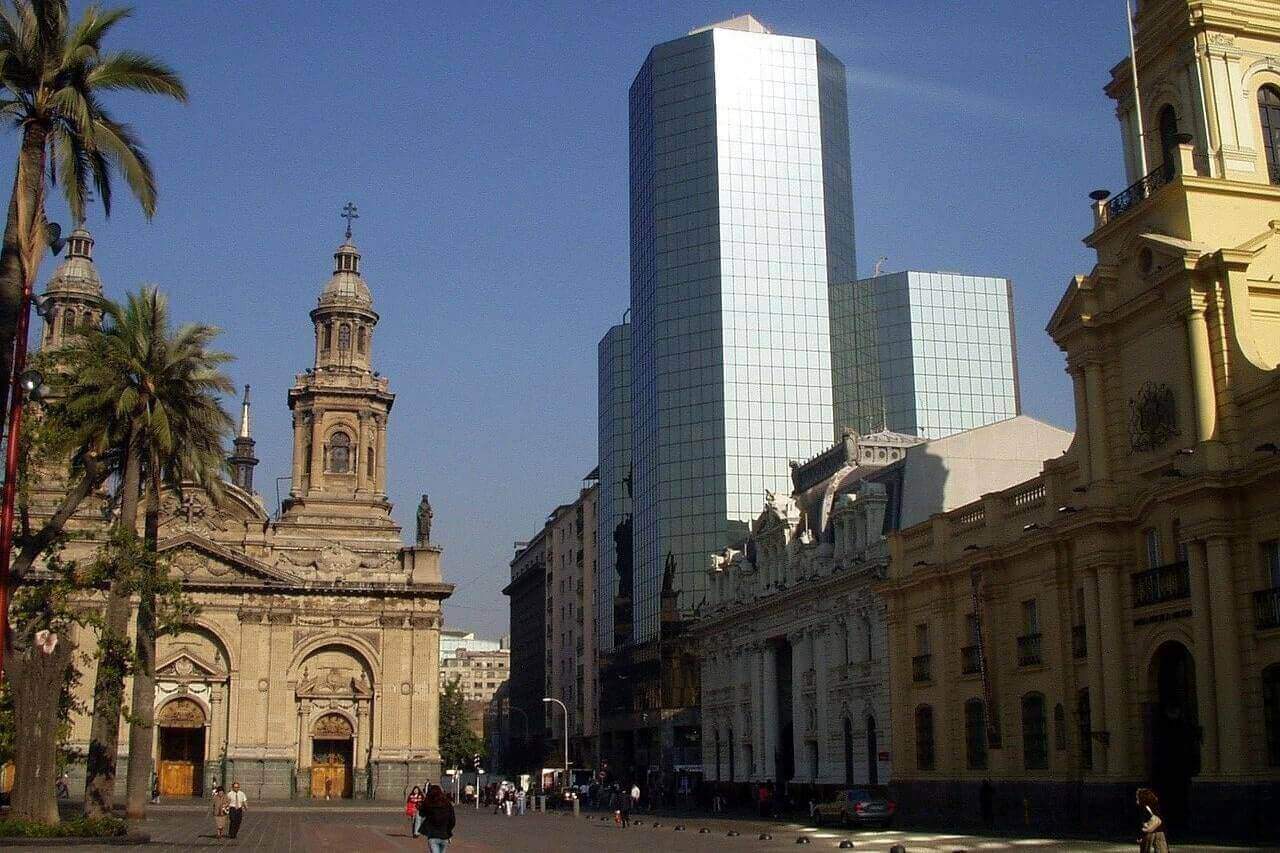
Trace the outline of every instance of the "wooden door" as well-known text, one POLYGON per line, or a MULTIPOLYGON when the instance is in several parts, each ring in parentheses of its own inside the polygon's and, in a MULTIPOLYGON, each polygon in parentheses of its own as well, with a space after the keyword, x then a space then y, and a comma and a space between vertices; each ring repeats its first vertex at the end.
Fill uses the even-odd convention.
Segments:
POLYGON ((161 761, 159 767, 159 781, 161 797, 192 797, 195 792, 195 763, 187 761, 161 761))
POLYGON ((312 777, 311 794, 313 798, 322 798, 336 799, 350 796, 350 775, 345 761, 338 755, 329 755, 320 763, 312 763, 312 777))

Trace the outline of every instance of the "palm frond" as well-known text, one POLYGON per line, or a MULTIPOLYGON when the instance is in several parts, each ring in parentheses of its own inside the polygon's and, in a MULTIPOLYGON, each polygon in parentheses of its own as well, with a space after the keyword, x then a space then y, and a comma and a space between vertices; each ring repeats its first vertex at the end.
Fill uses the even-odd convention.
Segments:
POLYGON ((133 11, 131 7, 120 7, 113 9, 104 9, 95 2, 86 9, 80 20, 67 36, 62 65, 68 65, 82 48, 87 48, 95 54, 100 50, 102 41, 109 30, 122 20, 131 16, 133 11))
POLYGON ((128 125, 116 122, 100 109, 95 121, 94 139, 96 147, 125 179, 148 219, 155 214, 157 193, 154 175, 148 158, 133 131, 128 125))
POLYGON ((182 102, 188 99, 186 88, 175 71, 159 60, 147 54, 135 51, 123 50, 103 56, 89 70, 86 76, 86 84, 95 91, 128 90, 168 96, 182 102))

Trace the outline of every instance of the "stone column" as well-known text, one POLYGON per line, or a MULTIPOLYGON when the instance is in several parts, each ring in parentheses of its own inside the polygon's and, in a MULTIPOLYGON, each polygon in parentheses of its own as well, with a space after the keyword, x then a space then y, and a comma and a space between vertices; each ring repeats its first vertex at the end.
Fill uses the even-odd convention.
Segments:
POLYGON ((733 731, 729 748, 734 751, 733 771, 729 781, 738 782, 746 776, 748 769, 740 748, 741 739, 747 734, 746 715, 750 705, 749 697, 745 705, 742 699, 741 685, 750 681, 744 649, 735 648, 733 652, 733 661, 732 665, 733 679, 732 696, 734 719, 733 731))
POLYGON ((805 631, 801 630, 787 637, 792 645, 791 669, 792 687, 792 741, 794 773, 794 779, 812 781, 810 770, 807 765, 804 733, 807 726, 807 716, 804 712, 805 675, 810 661, 807 646, 807 636, 805 631))
POLYGON ((1104 387, 1101 363, 1091 362, 1085 366, 1085 384, 1088 415, 1087 430, 1091 472, 1094 479, 1103 480, 1110 479, 1106 429, 1106 417, 1103 397, 1104 387))
POLYGON ((323 430, 324 409, 313 409, 311 424, 311 473, 308 483, 308 491, 316 491, 323 482, 324 463, 323 430))
POLYGON ((307 429, 306 420, 308 416, 306 412, 295 409, 293 421, 294 432, 293 443, 292 476, 290 491, 291 497, 300 497, 303 493, 303 479, 305 475, 305 449, 307 429))
POLYGON ((779 699, 777 684, 777 651, 772 645, 765 643, 761 652, 762 660, 763 744, 765 751, 762 766, 765 771, 765 777, 777 782, 777 770, 776 755, 779 745, 778 705, 779 699))
POLYGON ((1088 430, 1089 417, 1087 403, 1086 384, 1083 371, 1077 367, 1073 367, 1069 371, 1072 380, 1075 409, 1075 420, 1077 427, 1076 436, 1079 450, 1078 459, 1081 481, 1087 485, 1092 479, 1090 463, 1091 459, 1090 438, 1088 430))
POLYGON ((356 445, 355 459, 357 482, 356 490, 362 492, 368 489, 367 466, 367 458, 369 439, 367 425, 369 414, 365 412, 358 412, 358 435, 356 445))
POLYGON ((829 700, 828 690, 829 680, 827 648, 827 635, 825 627, 814 627, 813 631, 814 643, 815 699, 817 713, 817 738, 819 762, 817 782, 827 773, 827 766, 830 758, 828 752, 829 700))
POLYGON ((1214 648, 1210 631, 1211 616, 1209 583, 1204 543, 1192 541, 1187 548, 1188 553, 1193 615, 1192 620, 1198 722, 1203 733, 1201 748, 1201 769, 1203 774, 1215 774, 1218 764, 1218 723, 1216 693, 1208 687, 1214 684, 1213 665, 1214 648))
POLYGON ((1206 541, 1207 574, 1213 591, 1209 598, 1212 619, 1214 672, 1219 728, 1219 771, 1224 774, 1237 773, 1244 769, 1241 710, 1240 654, 1234 581, 1229 539, 1217 536, 1206 541))
POLYGON ((385 496, 386 492, 387 437, 387 420, 385 415, 374 415, 377 439, 376 481, 372 488, 379 496, 385 496))
POLYGON ((1210 353, 1207 326, 1203 308, 1194 308, 1185 315, 1192 378, 1193 398, 1195 413, 1196 439, 1198 443, 1211 440, 1216 426, 1216 397, 1214 389, 1213 368, 1210 353))
MULTIPOLYGON (((1089 567, 1083 571, 1084 609, 1087 653, 1086 672, 1090 703, 1091 729, 1095 731, 1108 731, 1107 705, 1103 685, 1104 681, 1103 672, 1105 656, 1102 643, 1101 618, 1099 603, 1099 591, 1096 569, 1089 567)), ((1094 774, 1104 774, 1107 770, 1107 752, 1095 741, 1092 749, 1094 774)))
POLYGON ((764 778, 764 720, 763 663, 762 644, 754 643, 749 647, 750 693, 752 707, 751 724, 751 739, 753 751, 754 772, 752 777, 753 781, 764 778))
MULTIPOLYGON (((1099 569, 1099 581, 1101 628, 1100 662, 1103 672, 1103 690, 1105 698, 1106 718, 1110 740, 1107 750, 1107 768, 1110 776, 1126 776, 1130 771, 1129 761, 1130 739, 1126 693, 1128 678, 1124 652, 1122 589, 1119 567, 1109 566, 1099 569)), ((1011 726, 1006 726, 1006 737, 1012 736, 1011 726)))

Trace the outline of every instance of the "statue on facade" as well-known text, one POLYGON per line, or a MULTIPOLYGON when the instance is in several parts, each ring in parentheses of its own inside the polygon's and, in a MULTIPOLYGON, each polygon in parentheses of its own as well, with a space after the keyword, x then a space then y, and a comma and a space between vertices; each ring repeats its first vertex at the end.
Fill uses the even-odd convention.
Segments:
POLYGON ((417 528, 416 539, 417 545, 422 546, 430 543, 430 532, 434 514, 428 496, 423 494, 417 512, 417 528))

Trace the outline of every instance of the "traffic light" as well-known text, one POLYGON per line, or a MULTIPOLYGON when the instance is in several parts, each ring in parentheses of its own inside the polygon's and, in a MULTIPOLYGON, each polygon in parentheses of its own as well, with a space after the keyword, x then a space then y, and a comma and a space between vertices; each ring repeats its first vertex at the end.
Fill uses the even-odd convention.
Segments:
POLYGON ((474 769, 478 770, 481 766, 481 756, 479 753, 475 753, 473 760, 473 765, 474 769))

